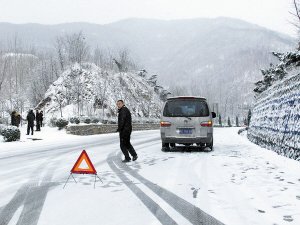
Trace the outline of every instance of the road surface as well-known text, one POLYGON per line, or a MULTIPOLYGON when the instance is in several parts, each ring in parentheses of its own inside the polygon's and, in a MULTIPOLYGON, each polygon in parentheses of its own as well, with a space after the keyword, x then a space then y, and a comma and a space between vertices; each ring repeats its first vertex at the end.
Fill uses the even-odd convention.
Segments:
POLYGON ((215 225, 224 224, 235 225, 300 224, 300 163, 277 155, 273 152, 259 147, 249 142, 245 137, 237 135, 237 128, 215 128, 215 146, 212 152, 200 151, 179 147, 173 152, 162 152, 159 131, 142 131, 133 133, 132 142, 138 153, 139 157, 137 161, 126 164, 122 163, 117 133, 84 137, 66 136, 54 142, 40 141, 0 145, 0 225, 16 224, 21 225, 71 225, 126 224, 131 225, 150 224, 194 224, 215 225), (94 175, 74 175, 77 183, 72 179, 63 187, 72 167, 83 149, 87 151, 103 183, 97 180, 94 189, 94 175))

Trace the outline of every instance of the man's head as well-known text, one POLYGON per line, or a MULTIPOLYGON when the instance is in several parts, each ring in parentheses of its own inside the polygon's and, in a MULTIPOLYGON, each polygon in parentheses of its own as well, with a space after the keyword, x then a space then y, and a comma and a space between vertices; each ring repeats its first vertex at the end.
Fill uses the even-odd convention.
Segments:
POLYGON ((124 105, 124 101, 123 100, 119 100, 118 99, 117 104, 118 109, 121 109, 124 105))

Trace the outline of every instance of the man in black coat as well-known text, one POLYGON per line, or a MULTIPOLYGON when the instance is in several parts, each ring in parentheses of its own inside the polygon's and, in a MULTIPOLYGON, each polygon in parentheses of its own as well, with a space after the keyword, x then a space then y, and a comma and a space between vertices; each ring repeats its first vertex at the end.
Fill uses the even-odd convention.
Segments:
POLYGON ((130 138, 132 130, 132 123, 131 114, 129 110, 124 104, 123 100, 119 100, 117 101, 118 113, 118 128, 117 132, 119 132, 120 142, 120 147, 125 157, 125 159, 121 162, 128 162, 131 160, 130 155, 132 156, 132 160, 135 161, 138 157, 136 152, 130 142, 130 138))
POLYGON ((27 128, 27 135, 29 135, 31 129, 31 135, 33 135, 33 130, 34 126, 35 116, 33 110, 30 110, 27 116, 28 125, 27 128))
POLYGON ((16 112, 15 114, 16 120, 16 126, 19 127, 21 122, 21 117, 20 113, 16 112))
POLYGON ((43 111, 41 111, 40 114, 40 127, 43 127, 43 118, 44 120, 43 115, 43 111))
POLYGON ((16 115, 16 111, 13 111, 11 114, 11 125, 13 126, 17 126, 17 120, 16 115))
POLYGON ((36 110, 36 116, 35 114, 36 122, 36 131, 41 131, 40 128, 40 114, 38 110, 36 110))

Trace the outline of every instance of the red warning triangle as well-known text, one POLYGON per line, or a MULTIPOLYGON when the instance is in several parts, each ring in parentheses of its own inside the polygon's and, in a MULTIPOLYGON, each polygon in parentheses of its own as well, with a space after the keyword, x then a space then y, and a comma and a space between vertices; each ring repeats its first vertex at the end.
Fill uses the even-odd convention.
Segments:
POLYGON ((71 173, 82 174, 97 174, 97 173, 88 155, 85 150, 83 150, 73 167, 71 171, 71 173), (84 165, 84 166, 82 165, 83 163, 84 165))

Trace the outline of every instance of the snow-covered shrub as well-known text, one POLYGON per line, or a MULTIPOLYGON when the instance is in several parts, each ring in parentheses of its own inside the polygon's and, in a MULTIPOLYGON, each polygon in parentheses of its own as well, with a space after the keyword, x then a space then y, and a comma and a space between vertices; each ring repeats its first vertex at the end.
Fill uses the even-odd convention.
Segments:
POLYGON ((3 139, 7 142, 10 142, 20 140, 20 130, 15 126, 9 126, 2 128, 1 129, 1 135, 5 138, 3 139))
POLYGON ((102 124, 107 124, 108 122, 108 120, 104 119, 101 120, 102 124))
POLYGON ((288 71, 293 67, 299 67, 300 65, 300 51, 294 51, 296 52, 280 53, 275 52, 271 53, 281 62, 279 64, 275 65, 271 64, 269 69, 261 70, 263 77, 263 79, 254 84, 257 86, 255 87, 254 92, 258 93, 262 93, 275 83, 276 81, 281 80, 287 76, 288 75, 288 71))
POLYGON ((91 123, 91 119, 89 118, 85 118, 83 121, 84 123, 89 124, 91 123))
POLYGON ((75 124, 79 124, 80 123, 80 119, 77 117, 72 117, 69 119, 70 123, 75 124))
POLYGON ((108 119, 107 124, 117 124, 117 121, 113 120, 109 120, 108 119))
POLYGON ((56 117, 52 117, 49 122, 49 125, 52 127, 57 127, 56 122, 57 122, 57 118, 56 117))
POLYGON ((94 123, 99 123, 101 121, 97 118, 92 118, 91 122, 94 123))
POLYGON ((68 124, 69 123, 68 120, 67 120, 63 118, 59 118, 58 120, 57 118, 56 125, 59 129, 60 130, 66 127, 68 124))

